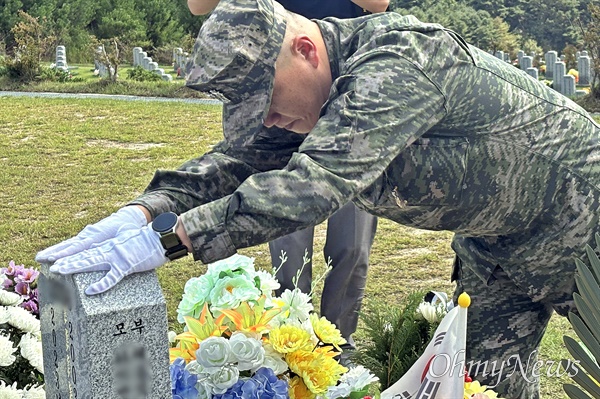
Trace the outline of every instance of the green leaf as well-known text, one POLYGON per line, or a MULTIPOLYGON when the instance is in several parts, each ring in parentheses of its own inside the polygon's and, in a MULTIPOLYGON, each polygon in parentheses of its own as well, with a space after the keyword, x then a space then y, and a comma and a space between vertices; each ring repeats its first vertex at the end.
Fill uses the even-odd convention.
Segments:
MULTIPOLYGON (((596 380, 600 380, 600 369, 590 357, 583 349, 577 341, 570 337, 564 335, 564 342, 570 354, 572 355, 574 359, 579 360, 584 369, 592 374, 596 380)), ((576 363, 571 366, 577 371, 577 374, 571 378, 573 379, 596 398, 600 398, 600 388, 597 383, 592 380, 576 363)))
POLYGON ((564 384, 563 387, 564 390, 571 399, 590 399, 592 398, 585 393, 578 387, 574 385, 570 384, 564 384))
POLYGON ((598 283, 598 277, 600 277, 600 260, 594 250, 588 245, 586 245, 586 252, 588 256, 595 279, 596 283, 598 283))
POLYGON ((597 340, 592 334, 592 333, 580 317, 573 313, 569 313, 569 319, 577 335, 582 341, 586 348, 590 351, 594 358, 594 361, 597 365, 597 361, 600 357, 600 345, 597 340))
MULTIPOLYGON (((598 306, 594 306, 590 307, 586 301, 582 298, 580 294, 576 293, 572 296, 574 296, 574 301, 581 317, 594 336, 596 341, 600 341, 600 323, 595 315, 595 311, 600 308, 600 303, 598 306)), ((595 352, 594 354, 596 359, 600 359, 595 352)), ((573 324, 572 320, 570 324, 573 324)), ((571 321, 570 316, 569 314, 569 318, 571 321)))
POLYGON ((575 261, 576 263, 578 275, 576 275, 577 286, 581 292, 585 290, 587 292, 586 296, 581 293, 586 300, 593 300, 597 303, 600 303, 600 288, 597 283, 593 275, 587 266, 581 260, 577 259, 575 261))

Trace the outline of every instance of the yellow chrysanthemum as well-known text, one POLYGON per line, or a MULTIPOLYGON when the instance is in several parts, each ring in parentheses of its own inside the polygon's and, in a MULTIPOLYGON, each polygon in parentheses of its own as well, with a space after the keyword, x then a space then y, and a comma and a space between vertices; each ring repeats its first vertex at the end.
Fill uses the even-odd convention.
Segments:
POLYGON ((309 367, 310 363, 314 361, 316 354, 310 351, 302 350, 297 351, 286 354, 285 360, 289 367, 292 372, 299 375, 302 369, 309 367))
POLYGON ((341 349, 338 346, 346 343, 346 341, 341 335, 340 331, 336 327, 336 326, 329 321, 324 317, 319 318, 316 314, 310 314, 310 321, 316 336, 318 337, 321 342, 328 344, 333 344, 337 349, 341 349))
POLYGON ((487 386, 480 384, 477 380, 472 382, 466 382, 464 385, 464 399, 470 399, 473 395, 478 394, 485 394, 490 399, 500 399, 497 394, 497 393, 491 390, 487 390, 487 386))
POLYGON ((328 387, 336 384, 342 374, 349 370, 345 367, 341 366, 331 355, 335 353, 330 350, 322 350, 319 348, 313 352, 305 351, 297 351, 286 355, 286 359, 291 371, 300 376, 301 376, 308 389, 313 393, 318 395, 323 394, 327 391, 328 387))
POLYGON ((301 377, 296 376, 291 379, 289 389, 289 393, 290 399, 315 399, 316 395, 309 390, 301 377))
POLYGON ((341 352, 334 351, 332 347, 330 346, 320 346, 315 349, 315 352, 319 353, 325 356, 333 358, 334 357, 338 356, 341 352))
POLYGON ((333 358, 314 352, 312 352, 316 355, 312 362, 306 368, 302 370, 300 374, 303 378, 304 382, 310 391, 316 394, 322 394, 326 393, 329 386, 335 385, 340 378, 342 374, 348 371, 348 369, 342 366, 333 358))
POLYGON ((289 353, 301 350, 309 350, 312 346, 310 340, 310 334, 301 328, 290 325, 285 325, 278 328, 271 330, 269 334, 269 341, 275 350, 280 353, 289 353))

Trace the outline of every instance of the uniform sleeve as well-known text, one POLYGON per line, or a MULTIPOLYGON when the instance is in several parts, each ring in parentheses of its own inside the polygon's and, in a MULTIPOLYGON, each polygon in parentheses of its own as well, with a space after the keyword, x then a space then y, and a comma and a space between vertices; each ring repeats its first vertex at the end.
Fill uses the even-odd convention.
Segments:
POLYGON ((158 214, 170 211, 180 214, 199 206, 219 199, 234 192, 244 180, 254 173, 276 169, 282 169, 288 162, 303 140, 304 136, 285 131, 281 129, 264 129, 252 139, 252 144, 246 147, 239 147, 231 144, 225 140, 219 143, 209 152, 200 157, 188 161, 175 171, 163 170, 158 170, 143 194, 129 204, 132 205, 142 205, 148 209, 154 219, 158 214))
POLYGON ((418 68, 410 62, 392 54, 383 54, 362 63, 348 74, 337 79, 332 88, 331 101, 325 104, 321 118, 284 169, 254 174, 248 178, 228 196, 192 209, 182 215, 184 226, 192 241, 195 259, 208 263, 230 256, 239 248, 260 244, 300 229, 318 224, 374 182, 394 159, 413 141, 435 125, 445 114, 445 98, 437 86, 418 68))

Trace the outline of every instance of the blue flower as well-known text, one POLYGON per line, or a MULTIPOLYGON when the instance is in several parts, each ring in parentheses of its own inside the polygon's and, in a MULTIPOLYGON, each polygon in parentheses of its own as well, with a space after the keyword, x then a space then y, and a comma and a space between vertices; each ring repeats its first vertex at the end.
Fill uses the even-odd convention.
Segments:
POLYGON ((213 399, 289 399, 288 388, 288 383, 278 378, 270 368, 263 367, 258 369, 252 378, 239 380, 223 394, 213 396, 213 399))
POLYGON ((196 399, 198 396, 198 391, 195 386, 199 376, 191 374, 188 370, 185 370, 186 361, 182 358, 178 358, 170 365, 171 387, 173 399, 196 399))
POLYGON ((272 369, 263 366, 256 371, 253 377, 260 385, 263 391, 260 396, 261 399, 287 399, 289 398, 287 382, 278 378, 277 377, 272 369))

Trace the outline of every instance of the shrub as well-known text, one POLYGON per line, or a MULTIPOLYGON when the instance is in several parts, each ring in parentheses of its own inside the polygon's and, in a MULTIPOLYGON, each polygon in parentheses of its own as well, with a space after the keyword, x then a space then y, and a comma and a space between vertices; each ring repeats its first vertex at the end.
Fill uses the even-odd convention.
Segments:
POLYGON ((12 79, 23 81, 31 81, 35 79, 41 71, 41 59, 44 49, 48 48, 55 38, 48 36, 44 36, 44 32, 47 32, 46 21, 35 18, 22 11, 19 11, 19 21, 11 30, 14 36, 17 45, 13 50, 14 56, 5 60, 4 65, 8 76, 12 79))
POLYGON ((137 66, 127 71, 127 74, 129 79, 141 82, 154 81, 160 81, 163 79, 159 75, 153 72, 146 70, 139 66, 137 66))
POLYGON ((71 73, 67 70, 51 67, 49 68, 42 68, 41 72, 38 78, 43 81, 64 82, 71 81, 72 77, 71 73))

